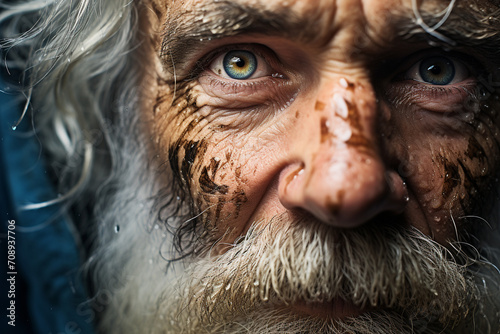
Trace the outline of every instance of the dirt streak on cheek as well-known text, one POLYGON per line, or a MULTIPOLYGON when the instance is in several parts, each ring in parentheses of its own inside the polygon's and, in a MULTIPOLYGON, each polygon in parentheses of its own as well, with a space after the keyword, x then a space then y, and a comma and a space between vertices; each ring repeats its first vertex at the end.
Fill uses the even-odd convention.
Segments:
MULTIPOLYGON (((462 151, 438 156, 436 160, 441 162, 444 175, 442 189, 442 197, 450 209, 457 200, 463 213, 483 216, 491 210, 493 194, 495 190, 500 164, 500 152, 499 123, 498 116, 490 109, 483 106, 474 119, 465 123, 463 133, 468 134, 465 140, 466 145, 462 151)), ((500 110, 499 102, 493 104, 496 110, 500 110)))
POLYGON ((171 94, 158 95, 155 110, 160 124, 157 130, 160 135, 159 142, 161 147, 167 152, 169 164, 173 175, 174 189, 182 200, 189 204, 193 216, 200 216, 196 219, 202 222, 206 228, 213 229, 221 219, 237 218, 242 206, 247 200, 243 185, 237 180, 241 180, 240 169, 235 165, 231 149, 220 153, 220 156, 207 156, 207 152, 215 152, 211 148, 217 146, 217 132, 223 131, 216 125, 207 120, 206 109, 201 113, 200 109, 209 107, 197 106, 196 101, 197 95, 196 90, 197 82, 190 82, 178 87, 175 100, 170 105, 171 94), (230 203, 232 208, 231 213, 223 216, 222 212, 230 203))

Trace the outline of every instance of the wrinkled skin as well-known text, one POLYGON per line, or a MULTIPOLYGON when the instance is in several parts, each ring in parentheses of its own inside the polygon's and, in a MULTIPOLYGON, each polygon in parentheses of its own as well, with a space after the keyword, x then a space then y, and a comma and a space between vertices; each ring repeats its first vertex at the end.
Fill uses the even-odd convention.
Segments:
MULTIPOLYGON (((268 220, 285 212, 291 217, 303 217, 335 227, 350 229, 377 222, 381 217, 406 226, 413 226, 443 245, 461 238, 467 239, 467 231, 476 229, 483 221, 463 218, 472 215, 488 218, 499 165, 498 98, 495 84, 494 54, 482 51, 494 46, 494 38, 461 40, 453 31, 483 28, 468 11, 472 10, 460 0, 443 28, 444 34, 457 41, 454 47, 431 37, 414 24, 411 1, 273 1, 237 1, 290 19, 291 24, 310 22, 294 32, 280 32, 280 21, 275 31, 264 33, 259 29, 220 28, 219 17, 206 15, 224 4, 208 1, 188 1, 171 5, 162 0, 151 2, 148 20, 155 35, 149 53, 152 77, 146 78, 147 90, 143 113, 152 139, 151 154, 169 162, 169 175, 173 175, 178 193, 189 205, 198 231, 208 231, 208 239, 231 244, 256 222, 268 220), (221 66, 225 54, 232 50, 247 50, 256 55, 259 66, 252 78, 241 80, 228 78, 221 66), (424 81, 419 71, 421 62, 437 56, 446 58, 456 68, 452 80, 443 85, 424 81), (180 50, 175 35, 193 22, 203 25, 211 34, 190 35, 180 50), (458 17, 470 17, 471 22, 465 22, 458 17)), ((432 27, 439 19, 449 1, 423 1, 420 11, 432 27)), ((495 8, 482 2, 484 11, 494 13, 495 8)), ((215 247, 211 252, 224 252, 224 247, 215 247)))

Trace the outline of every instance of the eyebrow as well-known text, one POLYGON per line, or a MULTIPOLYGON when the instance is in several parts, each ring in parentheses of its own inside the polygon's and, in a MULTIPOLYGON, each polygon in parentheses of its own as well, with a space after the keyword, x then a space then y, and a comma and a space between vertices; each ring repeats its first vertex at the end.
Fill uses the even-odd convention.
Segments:
MULTIPOLYGON (((190 55, 195 54, 205 47, 208 41, 247 34, 276 36, 313 45, 318 45, 329 42, 336 32, 333 24, 326 28, 319 23, 321 12, 315 14, 307 13, 298 14, 289 8, 285 7, 269 10, 259 6, 232 1, 215 1, 190 10, 186 10, 168 18, 164 30, 160 56, 163 60, 165 67, 172 72, 174 66, 180 69, 190 61, 190 55)), ((454 42, 458 48, 473 48, 494 63, 498 63, 500 51, 500 19, 494 20, 492 25, 491 18, 495 19, 495 10, 500 10, 498 6, 492 4, 490 16, 479 11, 475 12, 466 4, 462 6, 456 6, 447 20, 438 31, 454 42)), ((390 24, 394 27, 393 37, 400 41, 428 43, 432 42, 434 46, 450 49, 450 45, 433 37, 415 22, 412 10, 407 11, 396 10, 391 14, 393 20, 390 24)), ((423 19, 430 27, 441 19, 430 13, 419 11, 423 19)), ((333 19, 336 9, 332 7, 330 15, 333 19)))
POLYGON ((202 48, 207 41, 251 33, 272 36, 278 36, 293 40, 303 40, 312 43, 325 34, 324 27, 319 26, 315 18, 309 15, 299 16, 293 11, 288 8, 280 8, 272 11, 259 7, 231 1, 219 1, 205 5, 198 9, 185 11, 167 19, 164 31, 160 55, 168 68, 171 64, 182 65, 185 61, 187 56, 202 48))

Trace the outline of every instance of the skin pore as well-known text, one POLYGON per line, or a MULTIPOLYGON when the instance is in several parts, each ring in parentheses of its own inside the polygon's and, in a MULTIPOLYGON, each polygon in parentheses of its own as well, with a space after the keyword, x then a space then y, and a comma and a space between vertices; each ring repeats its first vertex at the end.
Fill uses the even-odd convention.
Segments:
MULTIPOLYGON (((311 223, 349 230, 384 223, 416 228, 447 248, 451 242, 463 239, 483 221, 464 216, 488 217, 497 179, 499 160, 499 100, 495 86, 484 80, 496 67, 494 45, 498 45, 499 36, 488 30, 471 14, 476 8, 459 1, 440 31, 456 42, 450 45, 430 36, 415 23, 412 1, 204 1, 167 2, 163 0, 153 0, 147 15, 156 17, 150 29, 157 34, 151 45, 151 71, 157 77, 149 78, 143 113, 148 120, 153 146, 149 149, 163 161, 167 161, 176 194, 188 205, 192 217, 180 229, 200 235, 185 247, 199 253, 210 250, 213 256, 222 254, 256 223, 272 221, 275 216, 284 215, 305 224, 311 223), (227 55, 236 51, 239 58, 253 56, 257 63, 255 72, 246 80, 228 77, 227 55), (480 37, 465 35, 466 27, 482 32, 480 37)), ((438 22, 450 1, 422 1, 418 10, 429 26, 438 22)), ((300 305, 299 312, 321 314, 317 307, 300 305)), ((495 11, 494 6, 481 2, 485 11, 495 11)), ((342 312, 334 309, 321 316, 335 316, 342 312)), ((350 315, 360 310, 347 310, 350 315)))

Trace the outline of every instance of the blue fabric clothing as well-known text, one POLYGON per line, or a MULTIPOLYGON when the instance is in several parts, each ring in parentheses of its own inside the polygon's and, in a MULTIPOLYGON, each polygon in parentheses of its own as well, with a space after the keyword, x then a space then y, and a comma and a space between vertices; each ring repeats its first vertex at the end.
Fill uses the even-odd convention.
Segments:
MULTIPOLYGON (((7 273, 14 272, 15 284, 17 293, 15 298, 16 308, 15 328, 7 323, 11 320, 2 314, 2 323, 0 327, 2 333, 85 334, 93 333, 92 323, 94 315, 87 301, 86 293, 79 270, 81 261, 78 247, 62 206, 56 205, 34 210, 20 210, 23 205, 43 202, 56 198, 57 195, 48 177, 44 162, 41 155, 41 146, 32 130, 29 118, 24 119, 15 131, 11 127, 20 118, 21 110, 13 95, 0 93, 0 183, 1 236, 2 251, 6 251, 9 220, 11 224, 11 239, 15 236, 15 267, 7 267, 7 253, 2 259, 2 268, 6 267, 7 273)), ((1 297, 8 306, 13 298, 9 298, 7 293, 11 282, 7 282, 1 297)))

